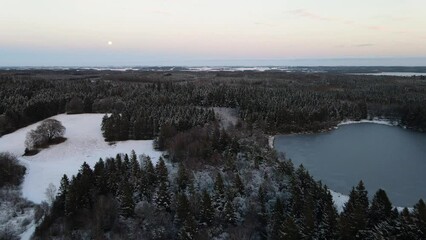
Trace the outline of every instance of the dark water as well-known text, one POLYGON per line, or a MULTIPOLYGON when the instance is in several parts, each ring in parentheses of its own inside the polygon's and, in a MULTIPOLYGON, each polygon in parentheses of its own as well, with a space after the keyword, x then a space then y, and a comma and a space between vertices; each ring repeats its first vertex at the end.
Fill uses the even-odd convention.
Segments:
POLYGON ((363 180, 371 197, 379 188, 385 189, 394 206, 412 206, 421 198, 426 199, 426 133, 420 133, 396 127, 369 123, 361 123, 341 126, 337 129, 327 133, 300 135, 284 135, 276 137, 274 145, 278 151, 285 152, 287 157, 291 158, 296 167, 302 163, 316 179, 320 180, 334 190, 341 193, 348 194, 352 187, 357 184, 359 180, 363 180))

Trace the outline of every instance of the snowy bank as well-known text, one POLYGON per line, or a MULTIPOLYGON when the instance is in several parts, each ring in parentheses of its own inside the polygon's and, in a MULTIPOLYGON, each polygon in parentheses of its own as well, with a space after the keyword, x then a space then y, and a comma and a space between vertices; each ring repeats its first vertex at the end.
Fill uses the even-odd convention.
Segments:
POLYGON ((358 121, 350 120, 345 120, 339 123, 337 126, 347 125, 352 124, 367 123, 371 123, 384 125, 391 126, 398 126, 399 124, 400 123, 396 121, 392 121, 385 119, 375 119, 371 120, 363 119, 358 121))
MULTIPOLYGON (((21 162, 27 167, 27 172, 22 187, 23 197, 36 203, 46 200, 45 191, 49 183, 53 183, 58 189, 61 177, 65 174, 70 176, 76 174, 83 162, 87 162, 92 168, 99 158, 113 157, 118 153, 130 153, 133 149, 138 155, 142 154, 149 155, 154 164, 162 153, 153 149, 153 140, 137 140, 118 142, 112 145, 104 141, 101 131, 101 124, 104 114, 86 114, 72 115, 60 114, 51 118, 61 121, 66 129, 65 137, 68 139, 61 144, 53 145, 33 156, 26 156, 18 157, 21 162)), ((36 123, 4 136, 0 137, 0 147, 1 151, 6 151, 16 155, 20 156, 24 153, 25 147, 24 143, 27 132, 37 127, 39 123, 36 123)))
POLYGON ((272 135, 268 137, 268 145, 272 150, 274 147, 275 136, 272 135))

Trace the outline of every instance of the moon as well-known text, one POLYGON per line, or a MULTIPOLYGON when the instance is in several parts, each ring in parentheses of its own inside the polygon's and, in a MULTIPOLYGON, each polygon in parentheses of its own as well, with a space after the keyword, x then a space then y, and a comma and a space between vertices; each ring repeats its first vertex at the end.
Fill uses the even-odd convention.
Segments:
POLYGON ((112 45, 112 41, 108 41, 108 45, 112 45))

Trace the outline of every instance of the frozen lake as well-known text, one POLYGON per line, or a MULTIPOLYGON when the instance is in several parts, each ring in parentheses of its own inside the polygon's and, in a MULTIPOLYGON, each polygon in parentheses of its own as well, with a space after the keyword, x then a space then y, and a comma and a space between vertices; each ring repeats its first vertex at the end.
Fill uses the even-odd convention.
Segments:
POLYGON ((339 128, 330 132, 316 134, 294 135, 282 135, 275 138, 274 147, 281 152, 285 152, 287 157, 291 158, 296 167, 302 163, 316 179, 320 180, 334 190, 346 194, 361 180, 363 180, 371 197, 379 188, 385 189, 393 204, 397 206, 412 206, 421 198, 426 199, 426 134, 403 129, 398 127, 369 123, 361 123, 338 126, 339 128))

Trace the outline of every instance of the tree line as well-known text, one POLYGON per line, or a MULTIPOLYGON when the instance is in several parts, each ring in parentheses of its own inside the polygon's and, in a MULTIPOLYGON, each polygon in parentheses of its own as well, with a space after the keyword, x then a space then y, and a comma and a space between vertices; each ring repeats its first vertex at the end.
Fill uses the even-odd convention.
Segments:
MULTIPOLYGON (((377 117, 398 121, 402 125, 421 131, 426 130, 426 85, 422 79, 370 76, 358 76, 338 74, 273 73, 193 73, 175 72, 166 77, 162 73, 148 72, 120 73, 102 72, 94 79, 91 72, 78 72, 78 79, 68 80, 77 73, 67 70, 58 77, 54 71, 47 71, 43 77, 36 73, 28 72, 25 78, 17 74, 1 75, 0 96, 0 134, 5 134, 27 125, 60 113, 87 113, 94 112, 119 114, 127 119, 128 125, 141 128, 142 135, 138 136, 131 128, 126 135, 128 139, 143 139, 158 134, 162 125, 171 123, 178 129, 187 129, 209 121, 212 117, 209 108, 214 107, 229 107, 237 109, 242 120, 269 133, 282 133, 312 131, 320 131, 329 128, 346 119, 354 120, 377 117)), ((111 140, 118 140, 113 135, 111 140)))
MULTIPOLYGON (((421 199, 410 212, 406 207, 401 213, 393 207, 384 190, 378 190, 370 203, 362 181, 353 189, 342 213, 338 214, 333 204, 331 196, 326 186, 314 181, 304 168, 300 167, 286 175, 290 163, 286 162, 278 164, 275 174, 288 176, 289 180, 285 189, 274 193, 270 186, 264 183, 250 193, 250 183, 243 181, 238 173, 229 174, 221 172, 217 172, 211 189, 197 189, 194 185, 194 180, 183 165, 179 165, 178 171, 172 178, 162 158, 154 167, 149 157, 145 157, 141 166, 133 153, 130 157, 126 155, 99 161, 92 170, 87 164, 83 164, 77 175, 70 179, 64 174, 57 196, 50 213, 36 229, 36 238, 43 239, 56 236, 102 238, 109 236, 131 239, 210 239, 216 236, 225 235, 232 239, 246 239, 252 235, 256 239, 422 239, 426 237, 426 205, 421 199), (280 168, 280 164, 288 165, 280 168)), ((273 175, 264 182, 279 180, 273 175)))

